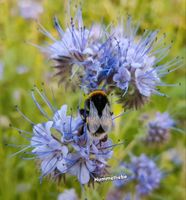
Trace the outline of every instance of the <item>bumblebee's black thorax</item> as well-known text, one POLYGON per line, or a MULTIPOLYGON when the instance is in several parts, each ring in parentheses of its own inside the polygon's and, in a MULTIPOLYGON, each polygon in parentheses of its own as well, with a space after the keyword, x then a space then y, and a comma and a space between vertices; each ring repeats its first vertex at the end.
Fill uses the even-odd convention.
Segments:
POLYGON ((85 100, 85 104, 84 109, 80 109, 79 111, 82 118, 85 124, 86 122, 87 126, 87 127, 91 134, 92 135, 95 137, 101 138, 105 140, 107 139, 106 135, 105 135, 110 129, 112 125, 112 114, 110 111, 110 105, 109 101, 105 92, 101 90, 95 90, 89 94, 87 99, 85 100))
POLYGON ((108 99, 106 95, 103 91, 99 90, 95 91, 89 94, 89 96, 86 101, 85 103, 86 109, 87 107, 89 111, 90 107, 90 102, 93 102, 98 112, 99 117, 103 116, 102 115, 102 112, 105 107, 105 106, 108 102, 109 105, 109 103, 108 99))

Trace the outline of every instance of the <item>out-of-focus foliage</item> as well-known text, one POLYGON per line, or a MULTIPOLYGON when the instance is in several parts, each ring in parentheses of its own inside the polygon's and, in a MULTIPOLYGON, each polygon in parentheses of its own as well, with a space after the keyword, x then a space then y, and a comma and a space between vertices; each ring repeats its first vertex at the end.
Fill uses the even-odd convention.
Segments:
MULTIPOLYGON (((41 33, 37 29, 38 25, 37 21, 33 19, 25 19, 20 13, 19 0, 0 0, 0 103, 0 178, 0 199, 7 200, 57 199, 58 194, 66 189, 74 187, 80 198, 97 199, 105 199, 110 188, 112 188, 112 182, 106 182, 99 184, 95 184, 95 189, 86 187, 82 194, 80 184, 73 177, 67 178, 66 183, 57 184, 46 179, 40 185, 39 178, 39 172, 34 161, 30 160, 26 161, 22 160, 19 155, 11 158, 9 156, 18 150, 18 149, 5 144, 18 144, 23 145, 29 143, 23 138, 16 131, 9 128, 10 123, 17 127, 27 130, 31 130, 30 125, 22 119, 14 108, 15 104, 19 105, 20 109, 30 118, 37 123, 44 121, 36 107, 35 107, 30 95, 30 91, 35 83, 40 88, 44 87, 51 101, 53 100, 52 89, 56 100, 53 102, 59 107, 66 102, 75 111, 80 98, 84 98, 82 93, 78 92, 74 93, 65 90, 62 85, 58 87, 57 80, 51 76, 51 64, 38 49, 28 44, 29 43, 40 45, 44 44, 48 39, 41 33)), ((172 73, 164 80, 169 83, 181 83, 181 86, 173 87, 168 87, 162 90, 170 97, 164 97, 154 96, 149 103, 144 108, 137 111, 131 111, 126 115, 116 120, 115 129, 109 136, 116 142, 119 140, 124 140, 126 145, 115 147, 112 162, 111 169, 117 168, 118 162, 126 159, 129 152, 138 155, 144 153, 149 156, 156 156, 159 167, 166 170, 167 174, 161 183, 160 188, 156 190, 149 196, 143 199, 159 200, 164 199, 169 200, 184 199, 186 195, 185 192, 185 173, 184 162, 186 150, 185 135, 172 130, 171 138, 166 144, 156 147, 146 146, 141 142, 136 142, 136 136, 145 134, 145 130, 139 118, 143 113, 154 113, 158 110, 162 112, 168 111, 177 122, 177 126, 181 129, 184 129, 186 108, 185 95, 186 87, 184 66, 172 73), (173 149, 177 151, 183 164, 176 167, 169 158, 169 149, 173 149)), ((93 22, 98 24, 101 20, 107 25, 112 22, 115 23, 118 17, 122 16, 125 18, 129 13, 132 17, 134 22, 141 22, 140 30, 149 29, 159 29, 161 33, 166 33, 166 37, 165 41, 170 44, 173 39, 173 46, 169 55, 169 59, 179 56, 184 57, 186 52, 184 44, 186 43, 185 31, 186 27, 185 22, 185 0, 133 0, 129 1, 123 0, 82 1, 83 14, 84 20, 87 26, 93 22)), ((67 18, 65 9, 67 6, 67 1, 54 0, 54 1, 44 0, 40 2, 43 8, 43 12, 38 15, 39 22, 55 36, 57 36, 52 23, 52 18, 56 15, 64 26, 67 18)), ((120 113, 121 109, 113 97, 112 104, 112 108, 115 113, 120 113)))

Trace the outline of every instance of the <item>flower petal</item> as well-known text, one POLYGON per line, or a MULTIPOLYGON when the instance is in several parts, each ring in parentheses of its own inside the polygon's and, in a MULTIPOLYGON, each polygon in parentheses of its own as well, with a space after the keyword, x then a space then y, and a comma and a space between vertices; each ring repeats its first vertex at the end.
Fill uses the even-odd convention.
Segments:
POLYGON ((46 175, 52 172, 56 167, 57 162, 57 158, 55 157, 50 158, 52 157, 48 158, 50 159, 46 159, 42 161, 41 166, 42 174, 45 175, 46 175))
POLYGON ((85 164, 86 163, 81 163, 80 166, 78 174, 78 180, 79 180, 81 184, 85 184, 89 182, 90 178, 90 175, 88 170, 85 164))
POLYGON ((61 159, 63 160, 58 161, 56 166, 58 170, 62 173, 66 173, 68 168, 67 169, 67 164, 65 160, 66 159, 61 159))

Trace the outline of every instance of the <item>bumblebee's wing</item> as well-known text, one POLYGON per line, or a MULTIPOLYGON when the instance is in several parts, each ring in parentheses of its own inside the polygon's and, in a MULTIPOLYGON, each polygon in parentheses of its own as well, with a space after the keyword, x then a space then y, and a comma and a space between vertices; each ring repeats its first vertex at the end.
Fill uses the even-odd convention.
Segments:
POLYGON ((110 130, 112 126, 112 116, 110 110, 110 106, 109 108, 108 102, 105 106, 105 107, 102 112, 102 116, 100 120, 101 125, 104 131, 106 132, 110 130))
POLYGON ((88 119, 88 126, 91 133, 95 133, 98 129, 100 126, 100 120, 97 109, 96 108, 93 102, 91 100, 90 103, 90 108, 89 115, 87 119, 88 119))

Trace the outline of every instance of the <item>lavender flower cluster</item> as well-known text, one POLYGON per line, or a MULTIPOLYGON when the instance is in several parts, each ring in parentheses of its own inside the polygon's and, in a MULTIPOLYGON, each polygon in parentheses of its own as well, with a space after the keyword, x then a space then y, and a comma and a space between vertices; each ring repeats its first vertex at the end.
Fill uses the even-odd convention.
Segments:
POLYGON ((46 122, 41 124, 34 125, 33 130, 33 134, 31 138, 31 142, 30 147, 34 149, 31 152, 35 158, 40 160, 40 164, 42 173, 42 177, 50 174, 54 174, 54 176, 60 176, 64 174, 70 174, 76 176, 81 184, 85 184, 92 180, 96 177, 100 177, 107 173, 107 160, 112 157, 112 150, 113 146, 112 141, 108 139, 108 140, 104 142, 94 138, 91 138, 85 125, 82 119, 79 115, 75 118, 67 114, 67 105, 63 105, 60 110, 57 110, 54 114, 52 120, 46 122), (59 132, 58 136, 55 132, 59 132))
POLYGON ((149 121, 148 126, 148 130, 147 135, 145 139, 148 143, 161 143, 167 141, 170 135, 170 129, 175 125, 175 121, 170 117, 169 113, 166 112, 162 113, 161 113, 157 112, 155 118, 149 121))
POLYGON ((118 96, 118 102, 122 103, 125 108, 138 108, 144 104, 151 96, 152 94, 156 94, 162 96, 166 95, 160 92, 158 86, 170 86, 170 84, 166 84, 162 82, 161 78, 166 75, 175 70, 174 66, 179 67, 181 61, 178 57, 168 62, 162 63, 163 60, 167 55, 171 46, 165 46, 163 41, 165 36, 160 37, 157 40, 158 31, 151 31, 145 30, 141 37, 137 37, 138 30, 139 26, 134 26, 131 21, 131 17, 128 17, 125 27, 121 21, 117 26, 104 27, 103 25, 94 25, 90 28, 85 27, 83 22, 81 9, 78 9, 76 16, 73 18, 71 17, 70 23, 66 29, 62 29, 56 17, 54 20, 54 25, 59 35, 59 40, 55 39, 48 31, 41 27, 41 31, 51 39, 53 43, 46 47, 40 47, 43 51, 47 52, 49 58, 55 61, 55 67, 57 71, 56 75, 60 75, 60 82, 68 82, 70 77, 71 85, 75 81, 75 87, 79 86, 87 93, 99 88, 109 92, 114 91, 118 96))
MULTIPOLYGON (((145 155, 146 154, 142 154, 138 157, 132 156, 131 159, 130 163, 122 163, 122 166, 130 171, 132 175, 130 177, 130 182, 134 182, 136 186, 136 193, 140 196, 144 195, 148 195, 150 193, 155 189, 158 188, 159 185, 162 178, 162 174, 161 170, 157 167, 156 163, 145 155)), ((114 183, 116 187, 121 187, 127 183, 120 180, 118 180, 114 182, 114 183)))

